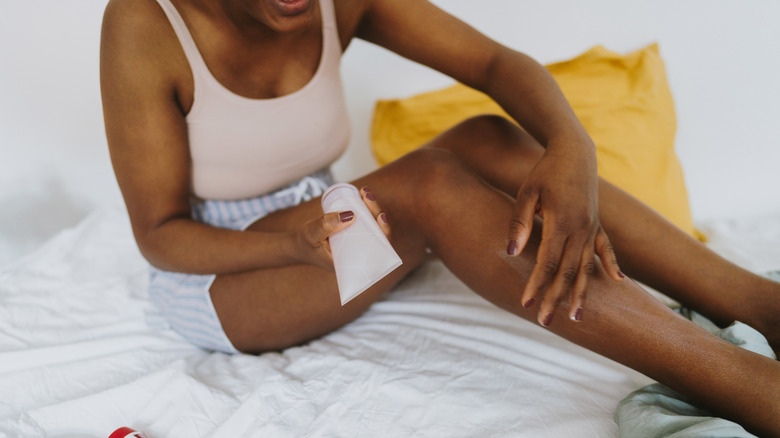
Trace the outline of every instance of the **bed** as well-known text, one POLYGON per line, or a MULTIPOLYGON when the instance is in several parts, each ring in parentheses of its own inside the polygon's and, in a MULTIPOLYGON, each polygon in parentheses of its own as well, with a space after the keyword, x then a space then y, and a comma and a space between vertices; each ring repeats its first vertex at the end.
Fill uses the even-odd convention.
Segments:
MULTIPOLYGON (((420 269, 352 324, 304 346, 258 356, 209 353, 192 346, 169 329, 150 306, 145 291, 147 265, 134 244, 125 213, 119 209, 105 208, 94 211, 76 227, 62 231, 31 254, 0 269, 0 437, 106 437, 119 426, 130 426, 153 437, 333 437, 377 436, 398 437, 606 437, 619 436, 613 417, 618 402, 631 392, 651 382, 646 377, 561 339, 538 326, 496 308, 472 292, 435 260, 420 269)), ((715 250, 746 267, 759 272, 780 268, 780 215, 751 220, 717 221, 701 225, 715 250)))
MULTIPOLYGON (((0 4, 0 55, 5 61, 0 77, 0 149, 0 397, 0 437, 105 437, 122 425, 138 429, 149 438, 204 437, 608 437, 621 436, 614 419, 617 404, 631 392, 652 382, 646 377, 556 337, 535 324, 518 319, 473 294, 438 261, 432 261, 414 273, 355 322, 307 345, 258 356, 210 353, 190 345, 170 329, 150 305, 146 294, 147 264, 138 251, 108 163, 97 92, 97 39, 104 0, 34 1, 0 4), (45 59, 56 60, 56 76, 45 59)), ((492 11, 466 1, 436 2, 496 37, 547 62, 566 58, 598 42, 623 51, 654 41, 661 41, 678 110, 677 151, 684 169, 696 228, 707 236, 710 248, 755 273, 780 270, 780 181, 776 172, 780 151, 768 121, 777 118, 778 87, 772 82, 780 73, 780 62, 765 53, 780 53, 778 30, 768 17, 780 14, 777 4, 757 1, 744 21, 730 20, 738 6, 697 0, 681 6, 670 0, 629 6, 617 1, 598 0, 585 10, 574 0, 559 0, 541 5, 491 0, 492 11), (522 31, 511 27, 505 12, 550 14, 563 7, 590 24, 587 29, 577 20, 564 17, 559 25, 578 34, 576 43, 550 37, 541 42, 528 36, 545 30, 545 23, 530 23, 522 31), (704 65, 722 66, 715 80, 739 88, 719 94, 723 110, 714 111, 697 73, 704 65), (750 57, 754 81, 742 81, 744 61, 721 65, 724 54, 750 57), (739 139, 740 154, 729 152, 739 139), (696 19, 699 32, 688 32, 696 19)), ((338 179, 347 180, 375 167, 367 139, 373 105, 377 99, 404 96, 447 85, 446 79, 357 42, 343 59, 354 129, 350 152, 333 167, 338 179)))

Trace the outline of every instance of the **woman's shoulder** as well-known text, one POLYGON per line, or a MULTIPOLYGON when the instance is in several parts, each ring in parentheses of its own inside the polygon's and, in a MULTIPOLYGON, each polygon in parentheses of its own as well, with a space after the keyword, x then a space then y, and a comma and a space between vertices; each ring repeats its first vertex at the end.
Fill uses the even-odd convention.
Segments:
POLYGON ((148 27, 157 26, 168 21, 161 7, 156 0, 109 0, 105 9, 103 20, 104 26, 109 25, 127 29, 142 27, 148 27))
POLYGON ((105 10, 101 35, 100 64, 101 85, 111 95, 129 93, 145 99, 160 102, 166 101, 171 95, 180 98, 186 93, 191 93, 191 75, 186 57, 174 30, 162 8, 155 0, 110 0, 105 10))
POLYGON ((187 65, 182 50, 172 26, 163 10, 156 0, 110 0, 105 9, 101 34, 101 57, 109 57, 121 62, 115 65, 140 69, 154 68, 159 73, 171 73, 180 64, 187 65))
POLYGON ((154 51, 154 47, 161 48, 160 44, 176 36, 161 6, 154 0, 110 0, 107 4, 103 18, 102 39, 122 43, 123 49, 130 50, 135 48, 145 51, 154 51))

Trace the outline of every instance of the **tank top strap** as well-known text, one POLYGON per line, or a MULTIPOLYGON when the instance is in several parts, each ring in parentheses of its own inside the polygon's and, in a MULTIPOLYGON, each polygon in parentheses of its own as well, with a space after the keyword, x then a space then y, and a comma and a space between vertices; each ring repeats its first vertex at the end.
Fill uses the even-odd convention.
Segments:
POLYGON ((196 45, 188 28, 181 15, 170 0, 156 0, 163 10, 172 26, 183 49, 190 65, 193 75, 196 76, 200 72, 209 71, 196 45))
POLYGON ((323 26, 331 26, 336 27, 337 25, 335 10, 334 0, 319 0, 320 7, 321 9, 323 26))

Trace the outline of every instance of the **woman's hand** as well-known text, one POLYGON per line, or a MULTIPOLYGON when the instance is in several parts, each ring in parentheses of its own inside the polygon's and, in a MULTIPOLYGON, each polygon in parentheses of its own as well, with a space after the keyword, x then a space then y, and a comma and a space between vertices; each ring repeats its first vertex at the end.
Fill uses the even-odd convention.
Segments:
POLYGON ((331 250, 328 239, 332 235, 345 229, 354 222, 354 212, 350 211, 339 211, 325 214, 304 224, 295 235, 298 250, 297 251, 304 263, 314 265, 330 271, 334 270, 331 250))
POLYGON ((596 159, 592 147, 564 148, 557 149, 551 144, 518 192, 515 213, 511 226, 507 251, 509 255, 519 255, 530 237, 535 214, 543 218, 541 243, 537 255, 536 263, 520 301, 527 309, 541 299, 538 320, 543 326, 549 326, 558 303, 566 294, 570 293, 569 319, 579 322, 583 316, 583 306, 588 279, 597 269, 597 255, 609 276, 618 281, 624 278, 609 240, 600 224, 598 214, 598 179, 596 171, 596 159))
MULTIPOLYGON (((354 222, 355 214, 351 210, 324 214, 318 218, 308 222, 295 234, 299 250, 304 262, 332 271, 334 270, 331 247, 328 240, 330 236, 349 227, 354 222)), ((361 197, 381 229, 388 238, 390 237, 390 229, 386 214, 382 212, 373 194, 368 188, 361 188, 361 197)))

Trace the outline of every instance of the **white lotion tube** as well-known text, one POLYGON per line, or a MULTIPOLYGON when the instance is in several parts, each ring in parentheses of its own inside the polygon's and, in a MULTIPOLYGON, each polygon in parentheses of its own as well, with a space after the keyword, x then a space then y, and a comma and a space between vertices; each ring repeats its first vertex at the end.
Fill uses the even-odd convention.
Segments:
POLYGON ((351 210, 355 216, 354 222, 347 228, 329 237, 341 302, 342 306, 351 300, 401 265, 402 261, 391 245, 362 199, 359 191, 352 184, 340 183, 329 187, 322 196, 322 208, 325 213, 351 210))

